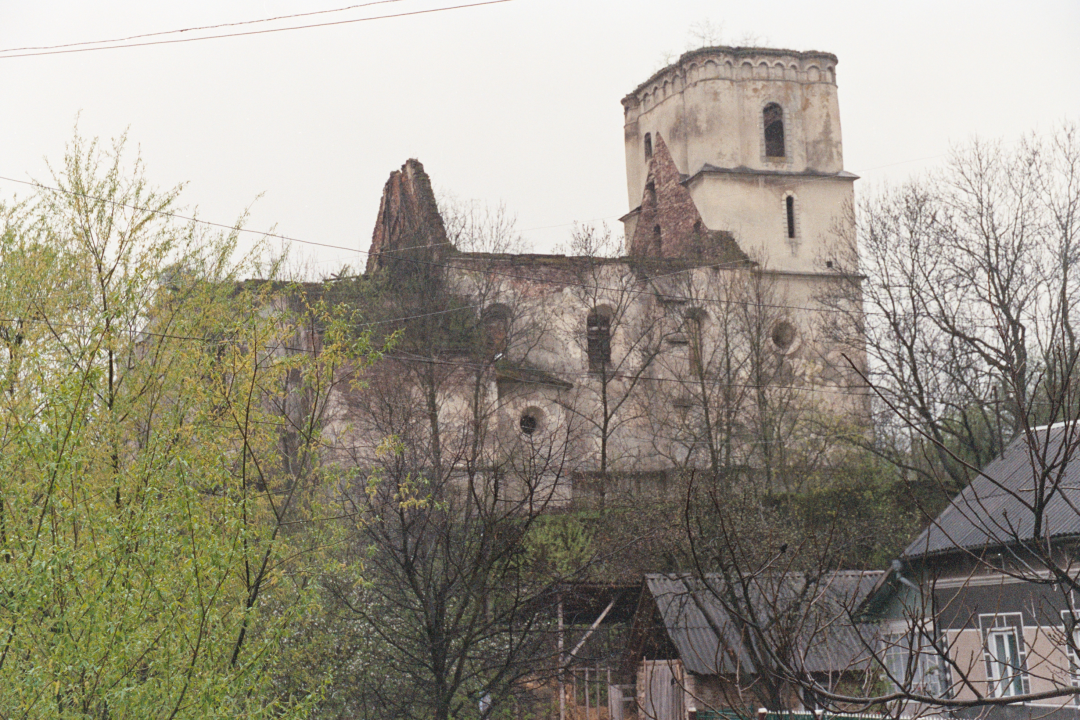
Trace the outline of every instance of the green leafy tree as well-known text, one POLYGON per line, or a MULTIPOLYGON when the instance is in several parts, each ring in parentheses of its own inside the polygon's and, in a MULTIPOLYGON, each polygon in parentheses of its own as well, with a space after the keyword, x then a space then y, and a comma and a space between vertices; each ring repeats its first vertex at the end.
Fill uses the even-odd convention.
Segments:
POLYGON ((364 338, 317 300, 291 301, 287 285, 240 280, 263 270, 252 255, 234 262, 238 231, 213 234, 175 216, 179 188, 161 192, 146 183, 141 163, 126 171, 122 139, 109 148, 75 138, 51 184, 23 203, 3 208, 0 264, 0 717, 279 717, 303 710, 303 698, 277 697, 269 692, 281 641, 313 600, 307 580, 319 533, 296 531, 318 514, 325 474, 317 460, 325 402, 346 368, 361 362, 368 351, 364 338))

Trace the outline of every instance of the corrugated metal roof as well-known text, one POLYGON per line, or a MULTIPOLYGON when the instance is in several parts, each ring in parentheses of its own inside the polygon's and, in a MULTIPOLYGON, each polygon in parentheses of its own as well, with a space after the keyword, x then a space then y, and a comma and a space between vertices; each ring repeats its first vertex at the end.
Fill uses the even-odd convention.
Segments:
POLYGON ((1071 457, 1080 444, 1080 427, 1075 422, 1032 429, 1033 444, 1024 433, 1012 441, 998 458, 994 459, 904 551, 904 557, 912 558, 959 549, 970 549, 1006 545, 1034 538, 1035 506, 1043 507, 1043 537, 1056 537, 1080 534, 1080 458, 1071 457))
MULTIPOLYGON (((848 621, 849 611, 855 608, 872 588, 882 573, 877 571, 832 572, 816 581, 809 581, 805 575, 758 576, 748 586, 749 600, 739 599, 728 603, 727 607, 740 610, 735 614, 752 613, 756 623, 764 628, 763 638, 776 649, 782 646, 792 648, 778 652, 808 672, 839 672, 860 665, 868 660, 864 640, 870 642, 873 630, 868 627, 858 629, 848 621), (743 602, 754 605, 749 610, 743 602)), ((724 583, 720 575, 709 575, 704 579, 683 575, 646 575, 646 585, 657 605, 667 633, 688 670, 701 675, 726 674, 737 671, 754 672, 751 657, 744 642, 758 642, 762 637, 745 636, 739 629, 745 624, 736 621, 718 597, 724 597, 724 583)))

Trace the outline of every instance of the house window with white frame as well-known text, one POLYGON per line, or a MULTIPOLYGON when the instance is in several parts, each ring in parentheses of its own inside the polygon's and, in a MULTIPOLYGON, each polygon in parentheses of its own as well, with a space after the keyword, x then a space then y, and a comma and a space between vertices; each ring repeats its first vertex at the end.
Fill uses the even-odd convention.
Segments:
POLYGON ((883 638, 884 644, 884 662, 887 679, 895 690, 903 689, 936 697, 944 697, 948 686, 947 677, 947 669, 933 643, 922 633, 914 633, 910 630, 906 632, 886 634, 883 638), (914 645, 916 658, 912 658, 912 649, 914 645))
MULTIPOLYGON (((1061 614, 1062 618, 1063 640, 1065 644, 1065 654, 1068 660, 1070 684, 1074 687, 1080 687, 1080 658, 1077 654, 1077 650, 1080 649, 1080 618, 1077 613, 1071 610, 1064 610, 1061 614)), ((1080 695, 1073 699, 1075 704, 1080 704, 1080 695)))
POLYGON ((1007 613, 998 615, 980 616, 979 620, 984 639, 984 658, 986 665, 988 688, 988 694, 993 697, 1011 697, 1021 695, 1030 691, 1029 679, 1025 670, 1026 655, 1023 640, 1022 617, 1020 613, 1007 613))

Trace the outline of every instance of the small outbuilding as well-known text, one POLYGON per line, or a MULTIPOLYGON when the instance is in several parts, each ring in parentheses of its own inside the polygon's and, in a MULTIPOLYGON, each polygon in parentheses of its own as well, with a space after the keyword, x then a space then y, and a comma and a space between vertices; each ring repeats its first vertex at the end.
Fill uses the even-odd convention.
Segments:
MULTIPOLYGON (((881 627, 885 680, 897 690, 973 703, 974 707, 957 709, 956 716, 1009 720, 1078 720, 1080 712, 1073 690, 1080 686, 1080 584, 1076 560, 1080 544, 1080 425, 1073 420, 1023 431, 1006 446, 909 545, 867 599, 859 614, 881 627)), ((919 710, 913 702, 905 711, 919 710)))
POLYGON ((700 716, 721 710, 734 710, 752 716, 761 705, 771 710, 814 710, 815 699, 790 680, 792 673, 812 676, 822 687, 835 688, 845 684, 865 682, 870 676, 875 631, 872 626, 853 626, 850 616, 881 577, 880 571, 843 571, 815 575, 789 573, 730 578, 717 573, 703 577, 684 574, 646 575, 623 661, 623 673, 634 676, 639 714, 655 720, 685 720, 693 709, 700 716))

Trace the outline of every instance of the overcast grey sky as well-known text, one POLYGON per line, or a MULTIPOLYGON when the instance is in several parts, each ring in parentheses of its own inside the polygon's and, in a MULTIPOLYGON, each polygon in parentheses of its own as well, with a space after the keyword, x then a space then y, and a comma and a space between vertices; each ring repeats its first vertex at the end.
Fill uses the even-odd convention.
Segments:
MULTIPOLYGON (((48 179, 43 158, 60 159, 79 112, 82 134, 109 138, 125 131, 140 146, 152 180, 163 187, 186 181, 184 201, 205 219, 229 223, 251 205, 250 227, 347 249, 297 247, 320 274, 363 265, 383 182, 409 157, 421 159, 438 190, 505 206, 518 217, 518 228, 538 252, 567 240, 573 221, 615 220, 627 211, 620 98, 692 43, 692 28, 706 22, 721 30, 725 45, 752 39, 769 46, 834 52, 839 58, 838 78, 846 168, 864 177, 855 192, 883 181, 896 182, 941 162, 950 145, 978 135, 1012 141, 1028 130, 1048 130, 1065 119, 1080 120, 1080 3, 1076 0, 783 2, 772 0, 510 0, 495 4, 291 31, 121 49, 16 57, 0 51, 0 177, 48 179)), ((363 0, 295 0, 159 3, 144 0, 58 1, 0 0, 0 49, 63 44, 345 7, 363 0)), ((484 0, 389 0, 354 10, 213 31, 238 32, 428 10, 484 0)), ((26 188, 0 180, 0 198, 26 194, 26 188)))

